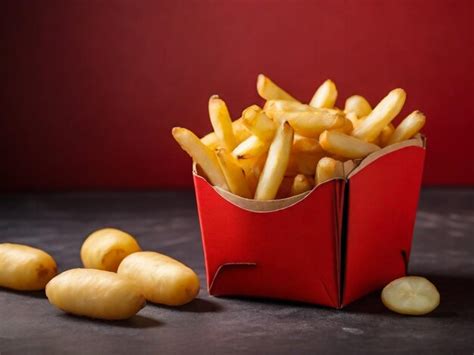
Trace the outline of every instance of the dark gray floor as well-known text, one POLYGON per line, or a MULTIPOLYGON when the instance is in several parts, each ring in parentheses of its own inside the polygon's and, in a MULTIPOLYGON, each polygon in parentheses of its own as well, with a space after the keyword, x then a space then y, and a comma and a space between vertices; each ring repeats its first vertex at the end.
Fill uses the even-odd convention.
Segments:
MULTIPOLYGON (((312 353, 441 353, 474 354, 474 190, 460 189, 442 190, 433 189, 423 191, 418 214, 412 258, 410 264, 410 273, 425 275, 436 284, 441 294, 441 306, 430 315, 423 317, 405 317, 389 312, 380 302, 378 293, 369 296, 340 311, 314 306, 292 303, 209 297, 203 286, 198 300, 177 310, 150 304, 131 320, 123 322, 102 322, 66 315, 49 305, 43 293, 20 293, 0 289, 0 354, 15 353, 150 353, 247 353, 264 354, 289 353, 293 354, 312 353)), ((183 261, 195 269, 205 285, 203 257, 193 191, 174 192, 37 194, 0 196, 0 242, 16 242, 43 248, 55 257, 61 270, 80 266, 79 251, 84 237, 94 229, 109 226, 121 227, 135 235, 144 249, 157 250, 183 261)))

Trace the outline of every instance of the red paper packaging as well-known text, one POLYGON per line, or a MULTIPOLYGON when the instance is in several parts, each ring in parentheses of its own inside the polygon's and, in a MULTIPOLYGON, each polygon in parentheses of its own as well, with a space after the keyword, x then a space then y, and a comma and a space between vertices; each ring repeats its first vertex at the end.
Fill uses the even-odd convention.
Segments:
POLYGON ((381 288, 394 279, 405 275, 410 254, 411 244, 425 156, 425 140, 421 135, 413 139, 387 147, 370 155, 355 165, 351 163, 345 163, 345 177, 326 181, 308 192, 285 199, 269 201, 258 201, 245 199, 213 186, 194 170, 194 180, 206 267, 207 285, 210 294, 216 296, 246 296, 300 301, 337 308, 340 308, 373 291, 381 288))

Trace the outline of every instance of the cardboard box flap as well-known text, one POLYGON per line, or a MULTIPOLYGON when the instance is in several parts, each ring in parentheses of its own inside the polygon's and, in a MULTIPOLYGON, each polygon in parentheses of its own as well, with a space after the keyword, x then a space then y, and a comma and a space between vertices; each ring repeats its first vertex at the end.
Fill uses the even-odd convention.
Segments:
POLYGON ((345 218, 346 227, 343 263, 343 306, 373 291, 381 288, 394 279, 406 275, 406 267, 410 252, 425 156, 425 143, 423 137, 419 136, 408 141, 388 147, 364 159, 349 176, 346 191, 348 197, 345 218))
POLYGON ((417 134, 414 138, 398 143, 390 145, 379 150, 367 156, 366 158, 356 161, 354 166, 350 172, 348 167, 347 179, 355 175, 378 159, 391 153, 398 150, 408 147, 419 147, 425 149, 426 145, 426 139, 422 134, 417 134))

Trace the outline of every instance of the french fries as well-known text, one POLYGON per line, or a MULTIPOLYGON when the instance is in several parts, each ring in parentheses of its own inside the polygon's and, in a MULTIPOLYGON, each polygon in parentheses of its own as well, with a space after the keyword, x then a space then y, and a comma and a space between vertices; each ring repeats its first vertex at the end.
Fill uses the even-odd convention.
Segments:
POLYGON ((233 130, 232 123, 229 112, 226 105, 224 101, 220 99, 217 95, 212 95, 209 101, 209 114, 212 126, 217 137, 220 143, 227 149, 231 151, 237 146, 236 141, 233 130))
POLYGON ((284 121, 288 121, 295 131, 297 133, 303 136, 311 138, 316 138, 324 131, 330 129, 341 128, 345 123, 345 119, 343 115, 322 109, 303 112, 277 111, 272 113, 274 119, 281 122, 284 121))
POLYGON ((389 140, 393 133, 395 129, 395 128, 391 122, 389 125, 385 126, 375 142, 373 143, 377 144, 377 140, 379 146, 384 147, 387 145, 389 140))
POLYGON ((278 188, 282 181, 288 164, 292 145, 294 132, 293 130, 288 122, 282 122, 278 128, 273 141, 269 149, 268 156, 258 182, 255 194, 255 199, 260 200, 271 200, 275 198, 278 188))
POLYGON ((301 174, 299 174, 294 177, 290 192, 290 196, 294 196, 310 190, 312 189, 314 184, 311 180, 311 178, 307 177, 308 176, 301 174))
POLYGON ((353 95, 347 99, 345 103, 344 112, 346 112, 346 114, 350 113, 354 113, 357 117, 358 118, 366 117, 367 116, 371 113, 372 109, 371 105, 369 103, 363 96, 357 95, 353 95))
POLYGON ((336 160, 329 157, 323 157, 318 163, 316 168, 315 177, 315 181, 318 185, 328 180, 339 177, 344 177, 344 171, 342 162, 336 160))
MULTIPOLYGON (((235 139, 237 144, 239 144, 250 136, 251 132, 245 127, 241 118, 240 118, 232 122, 232 126, 235 139)), ((219 140, 214 131, 202 137, 201 141, 212 150, 216 149, 219 145, 219 140)))
POLYGON ((370 143, 364 141, 337 131, 325 131, 320 135, 319 142, 324 150, 330 153, 353 159, 358 159, 363 158, 372 153, 380 149, 377 145, 370 143))
POLYGON ((387 142, 387 145, 389 145, 403 141, 409 139, 419 132, 424 125, 426 120, 425 115, 419 111, 414 111, 401 122, 393 132, 387 142))
POLYGON ((260 96, 266 100, 281 100, 298 101, 293 97, 274 83, 269 78, 262 74, 259 74, 257 80, 257 91, 260 96))
POLYGON ((238 159, 249 159, 256 158, 263 154, 267 151, 268 147, 268 143, 262 140, 256 136, 252 135, 240 144, 233 150, 232 154, 238 159))
POLYGON ((254 105, 246 109, 242 114, 243 123, 252 133, 263 141, 271 141, 273 138, 276 130, 276 126, 273 120, 268 117, 258 106, 254 105))
POLYGON ((355 137, 368 142, 374 141, 385 126, 391 122, 401 110, 406 100, 406 92, 402 89, 398 88, 391 91, 358 126, 354 130, 352 134, 355 137))
POLYGON ((333 81, 328 79, 318 88, 311 100, 309 105, 316 108, 333 108, 337 98, 337 91, 336 86, 333 81))
POLYGON ((323 153, 323 150, 319 143, 317 139, 305 137, 297 134, 294 134, 294 139, 292 149, 292 153, 305 153, 314 154, 323 153))
POLYGON ((246 198, 252 198, 250 190, 246 179, 244 170, 239 165, 233 156, 224 148, 217 148, 216 151, 216 155, 218 159, 219 164, 223 172, 230 190, 233 193, 239 196, 246 198))
POLYGON ((334 106, 338 95, 335 83, 328 79, 317 89, 309 104, 300 102, 261 73, 257 80, 257 92, 265 101, 264 106, 252 105, 243 110, 242 117, 232 122, 225 102, 215 95, 209 99, 209 117, 214 131, 199 139, 191 131, 178 127, 173 129, 173 135, 182 148, 192 157, 210 183, 225 189, 238 196, 260 200, 269 200, 297 195, 323 182, 336 177, 345 178, 344 166, 356 166, 362 159, 386 146, 409 139, 418 133, 425 123, 425 116, 417 110, 407 117, 395 128, 392 123, 403 107, 406 99, 406 92, 400 88, 390 91, 373 109, 368 101, 360 95, 354 95, 346 99, 344 111, 334 106), (342 163, 353 159, 358 160, 347 165, 342 163))
POLYGON ((184 128, 176 127, 172 129, 172 135, 184 151, 185 151, 189 154, 196 164, 198 164, 207 176, 210 182, 214 185, 222 188, 228 190, 228 187, 224 176, 218 163, 217 158, 213 151, 203 144, 199 138, 192 132, 184 128))

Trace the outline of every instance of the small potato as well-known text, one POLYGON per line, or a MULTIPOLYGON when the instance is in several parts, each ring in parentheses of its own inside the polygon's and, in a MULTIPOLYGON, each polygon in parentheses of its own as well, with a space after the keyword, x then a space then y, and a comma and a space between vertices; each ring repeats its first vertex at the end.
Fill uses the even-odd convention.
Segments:
POLYGON ((93 268, 103 270, 116 272, 121 261, 130 254, 141 250, 141 249, 136 240, 129 234, 120 230, 112 228, 104 228, 96 231, 89 235, 82 245, 81 252, 81 259, 85 268, 93 268))
POLYGON ((66 271, 52 279, 46 286, 46 295, 50 303, 62 310, 76 315, 108 320, 115 320, 128 319, 137 313, 140 309, 144 307, 146 302, 138 284, 132 280, 112 272, 90 269, 82 269, 78 268, 66 271))
POLYGON ((138 282, 146 299, 152 302, 172 306, 179 306, 187 303, 193 300, 199 292, 200 288, 199 278, 194 271, 180 262, 170 257, 154 252, 137 252, 126 257, 119 266, 117 273, 120 275, 129 277, 138 282))
POLYGON ((4 287, 16 290, 25 291, 43 290, 46 285, 57 273, 57 268, 55 260, 47 253, 39 249, 24 245, 7 243, 0 243, 0 287, 4 287))

